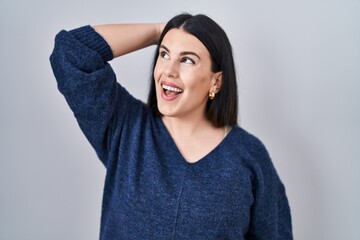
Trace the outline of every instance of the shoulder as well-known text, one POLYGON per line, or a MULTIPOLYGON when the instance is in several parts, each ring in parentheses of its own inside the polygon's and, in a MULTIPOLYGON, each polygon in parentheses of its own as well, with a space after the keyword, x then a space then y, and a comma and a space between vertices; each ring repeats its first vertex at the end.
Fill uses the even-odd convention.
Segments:
POLYGON ((232 136, 230 140, 230 146, 232 150, 238 155, 245 164, 256 172, 256 175, 263 177, 268 176, 277 176, 277 174, 274 166, 268 151, 263 142, 257 137, 243 128, 237 126, 232 129, 232 136))
POLYGON ((244 129, 238 126, 234 127, 233 126, 232 132, 233 136, 230 140, 230 143, 234 149, 238 149, 239 150, 248 152, 251 155, 257 155, 259 156, 264 155, 268 155, 268 153, 265 146, 261 140, 257 137, 251 133, 244 129))

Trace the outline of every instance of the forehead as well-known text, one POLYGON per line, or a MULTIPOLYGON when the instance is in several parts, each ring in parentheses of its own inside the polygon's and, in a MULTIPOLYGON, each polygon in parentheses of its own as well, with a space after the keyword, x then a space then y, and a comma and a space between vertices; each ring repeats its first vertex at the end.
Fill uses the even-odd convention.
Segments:
POLYGON ((191 51, 201 55, 206 55, 210 56, 208 51, 201 41, 194 36, 188 33, 181 29, 170 29, 166 34, 163 39, 161 44, 167 47, 170 51, 170 52, 175 51, 173 52, 191 51))

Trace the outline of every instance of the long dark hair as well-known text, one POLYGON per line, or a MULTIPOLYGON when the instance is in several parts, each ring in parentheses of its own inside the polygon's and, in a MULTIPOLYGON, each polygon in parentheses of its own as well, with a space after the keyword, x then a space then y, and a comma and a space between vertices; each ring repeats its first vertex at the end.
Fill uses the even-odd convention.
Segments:
MULTIPOLYGON (((210 18, 201 14, 195 16, 188 14, 181 14, 172 18, 165 27, 160 37, 158 45, 154 55, 152 70, 154 71, 159 53, 159 46, 168 31, 175 28, 180 29, 180 28, 199 39, 204 45, 210 53, 212 64, 211 69, 213 73, 222 71, 222 85, 220 90, 216 95, 214 100, 208 100, 206 107, 206 118, 211 121, 214 126, 221 127, 228 125, 232 126, 237 124, 238 101, 237 92, 237 86, 235 69, 231 45, 224 30, 215 22, 210 18)), ((158 109, 157 102, 154 76, 153 75, 148 97, 148 105, 152 112, 157 115, 161 115, 158 109)))

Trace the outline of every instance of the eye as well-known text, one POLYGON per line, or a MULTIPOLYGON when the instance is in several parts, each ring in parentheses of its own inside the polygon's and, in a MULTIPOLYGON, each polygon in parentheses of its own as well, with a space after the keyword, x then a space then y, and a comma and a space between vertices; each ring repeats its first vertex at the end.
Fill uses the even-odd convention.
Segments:
POLYGON ((170 57, 167 52, 163 51, 161 51, 159 55, 160 55, 161 58, 166 59, 170 59, 170 57))
POLYGON ((186 57, 182 58, 181 61, 182 63, 191 64, 195 64, 195 61, 193 59, 186 57))

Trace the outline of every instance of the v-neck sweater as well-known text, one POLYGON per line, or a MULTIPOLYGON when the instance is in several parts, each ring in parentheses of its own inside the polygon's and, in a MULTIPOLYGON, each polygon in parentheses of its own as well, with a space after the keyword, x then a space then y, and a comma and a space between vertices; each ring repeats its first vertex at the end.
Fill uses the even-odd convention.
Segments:
POLYGON ((108 62, 113 58, 112 51, 104 39, 88 25, 71 31, 62 30, 55 38, 55 46, 50 59, 60 92, 64 95, 82 130, 106 168, 106 175, 104 188, 100 232, 100 239, 268 239, 292 239, 292 232, 290 210, 284 187, 277 173, 266 149, 260 140, 239 126, 234 126, 218 146, 196 163, 188 163, 182 156, 160 118, 152 113, 146 104, 136 99, 116 81, 116 75, 108 62))

